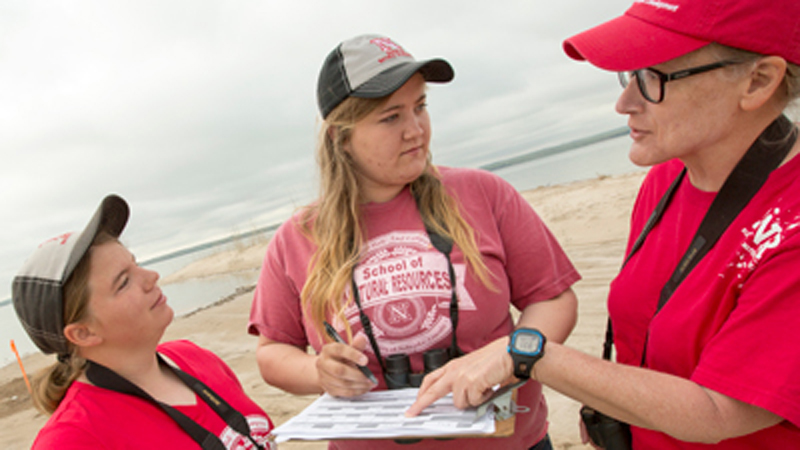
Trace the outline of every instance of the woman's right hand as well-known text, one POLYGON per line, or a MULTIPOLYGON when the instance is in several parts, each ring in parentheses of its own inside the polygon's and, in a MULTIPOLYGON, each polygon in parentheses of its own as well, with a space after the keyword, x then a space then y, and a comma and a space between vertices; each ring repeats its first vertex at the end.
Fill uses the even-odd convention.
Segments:
POLYGON ((475 351, 451 360, 444 366, 428 374, 424 378, 415 401, 405 413, 405 417, 414 417, 421 413, 424 409, 449 393, 453 393, 453 403, 458 408, 466 408, 479 405, 489 398, 494 386, 512 381, 513 369, 513 363, 507 351, 508 337, 502 337, 475 351))
POLYGON ((350 345, 338 343, 329 343, 324 345, 317 357, 316 364, 320 386, 323 390, 331 395, 339 397, 352 397, 368 392, 375 386, 355 365, 368 365, 368 358, 363 352, 368 343, 366 336, 360 334, 355 337, 350 345))

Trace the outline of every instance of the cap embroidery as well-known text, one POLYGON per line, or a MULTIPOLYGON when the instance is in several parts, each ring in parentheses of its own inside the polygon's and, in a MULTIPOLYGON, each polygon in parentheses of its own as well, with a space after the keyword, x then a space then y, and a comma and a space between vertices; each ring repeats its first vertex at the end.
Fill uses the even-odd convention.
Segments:
POLYGON ((41 247, 49 243, 57 240, 59 245, 65 245, 69 238, 73 233, 69 232, 49 239, 40 244, 39 247, 41 247))
POLYGON ((663 9, 667 10, 671 12, 675 12, 679 9, 679 5, 670 4, 660 0, 634 0, 634 3, 641 3, 649 5, 654 7, 658 9, 663 9))
POLYGON ((379 63, 383 63, 385 61, 393 58, 402 56, 411 57, 411 55, 404 50, 399 44, 397 44, 388 38, 377 38, 370 40, 370 43, 377 45, 386 55, 386 56, 378 60, 379 63))

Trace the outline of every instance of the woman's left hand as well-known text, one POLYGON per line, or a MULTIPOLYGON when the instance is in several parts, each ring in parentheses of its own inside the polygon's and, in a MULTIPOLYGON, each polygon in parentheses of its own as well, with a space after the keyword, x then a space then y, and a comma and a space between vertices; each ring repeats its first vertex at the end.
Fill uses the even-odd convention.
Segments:
POLYGON ((416 400, 404 414, 408 417, 416 416, 428 406, 452 391, 454 404, 457 408, 465 408, 479 405, 489 398, 493 387, 508 380, 513 372, 513 363, 507 352, 508 338, 503 337, 488 344, 480 349, 451 361, 443 367, 426 375, 420 389, 416 400))

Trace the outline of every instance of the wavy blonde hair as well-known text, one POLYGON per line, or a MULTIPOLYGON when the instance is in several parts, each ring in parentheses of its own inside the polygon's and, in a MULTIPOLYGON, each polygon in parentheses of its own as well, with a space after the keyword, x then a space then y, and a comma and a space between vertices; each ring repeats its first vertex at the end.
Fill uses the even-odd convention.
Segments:
MULTIPOLYGON (((352 293, 345 298, 346 289, 352 278, 352 273, 359 260, 366 233, 361 222, 360 189, 356 168, 351 157, 344 149, 356 124, 385 102, 388 98, 368 99, 349 97, 330 113, 322 124, 317 141, 317 161, 320 172, 320 193, 317 201, 304 209, 301 228, 317 247, 309 263, 307 280, 301 292, 303 308, 321 337, 325 335, 322 322, 329 317, 337 317, 345 325, 348 337, 352 339, 352 333, 343 311, 352 301, 352 293)), ((480 255, 472 227, 462 217, 457 202, 446 190, 435 167, 431 164, 430 155, 425 170, 410 186, 425 225, 440 235, 450 239, 460 248, 469 267, 485 286, 495 290, 488 270, 480 255)))
MULTIPOLYGON (((53 414, 63 399, 69 386, 83 373, 87 364, 86 360, 78 355, 76 348, 72 343, 68 343, 69 355, 65 358, 60 356, 56 363, 43 369, 34 377, 32 389, 32 399, 36 408, 48 415, 53 414)), ((87 317, 90 294, 89 281, 92 251, 95 247, 110 242, 119 242, 116 238, 105 232, 100 232, 94 239, 90 248, 76 266, 63 288, 63 309, 64 325, 78 322, 87 317)))

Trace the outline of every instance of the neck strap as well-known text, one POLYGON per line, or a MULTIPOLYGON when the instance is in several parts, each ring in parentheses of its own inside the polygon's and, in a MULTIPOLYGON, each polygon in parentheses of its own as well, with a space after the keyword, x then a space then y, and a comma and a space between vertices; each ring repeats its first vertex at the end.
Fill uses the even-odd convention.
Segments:
MULTIPOLYGON (((142 398, 158 406, 174 420, 203 450, 225 450, 225 447, 218 437, 175 408, 154 398, 139 387, 110 369, 93 361, 87 361, 86 377, 96 386, 110 390, 142 398)), ((249 440, 258 449, 265 449, 252 436, 247 420, 241 413, 232 407, 205 384, 187 373, 165 362, 161 356, 157 354, 159 365, 169 368, 173 373, 191 389, 234 430, 249 440)))
POLYGON ((797 134, 793 124, 782 114, 766 128, 737 164, 712 202, 689 248, 680 261, 672 275, 663 288, 659 301, 658 310, 662 308, 683 280, 702 258, 714 245, 722 234, 760 189, 766 181, 772 171, 780 165, 795 143, 797 134))
MULTIPOLYGON (((696 233, 688 250, 683 256, 661 292, 655 315, 660 311, 680 284, 697 264, 715 244, 723 233, 764 184, 772 171, 779 166, 796 142, 797 136, 797 129, 789 119, 782 114, 770 124, 755 141, 734 168, 715 197, 696 233)), ((686 173, 685 167, 668 189, 657 205, 623 263, 623 267, 640 248, 649 233, 661 218, 686 173)), ((603 350, 603 358, 610 359, 613 342, 613 331, 610 316, 607 323, 606 337, 603 350)), ((645 362, 647 342, 646 338, 642 356, 641 366, 645 362)))

